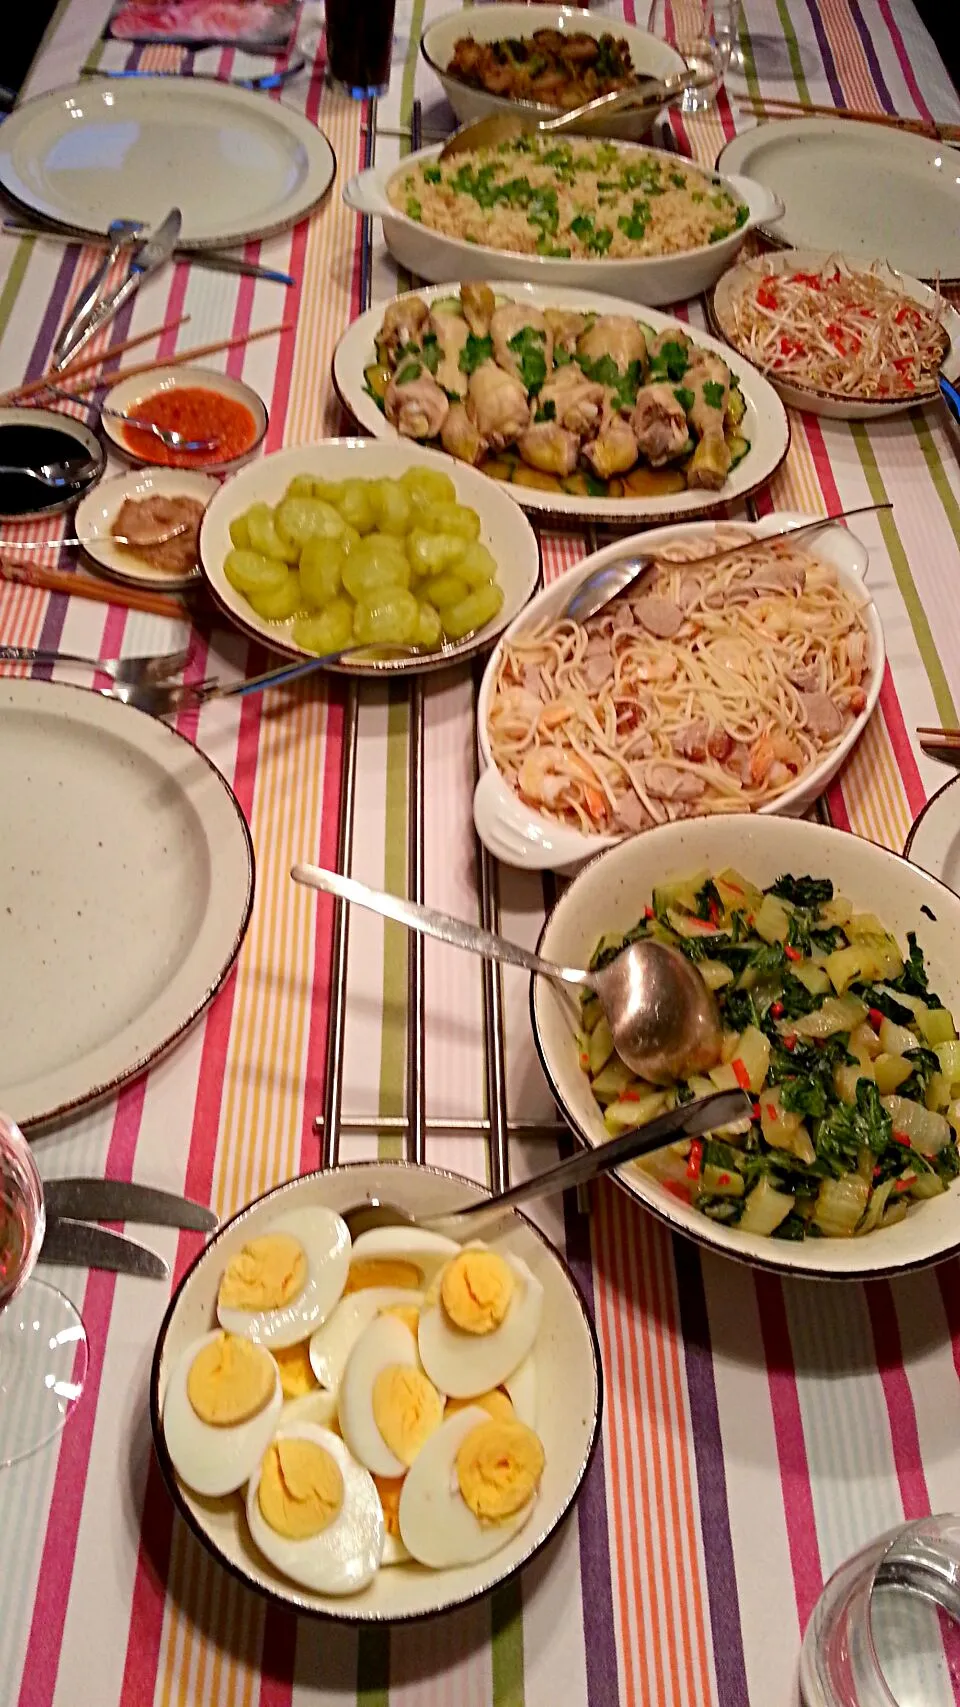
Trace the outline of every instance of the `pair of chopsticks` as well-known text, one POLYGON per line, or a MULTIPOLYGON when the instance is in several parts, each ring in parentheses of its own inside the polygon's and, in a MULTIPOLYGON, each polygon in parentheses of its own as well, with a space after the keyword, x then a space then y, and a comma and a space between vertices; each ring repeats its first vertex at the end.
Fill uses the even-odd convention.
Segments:
POLYGON ((960 142, 960 125, 943 124, 863 109, 838 108, 828 105, 771 97, 738 96, 738 107, 741 112, 751 116, 776 118, 793 117, 827 117, 874 124, 915 134, 946 143, 960 142))
MULTIPOLYGON (((50 383, 68 386, 72 390, 87 390, 107 382, 86 371, 102 367, 104 363, 185 324, 189 317, 185 316, 169 325, 155 327, 119 345, 80 359, 59 370, 49 367, 39 378, 14 388, 0 396, 0 405, 17 405, 47 389, 50 383), (85 375, 74 383, 75 375, 85 375)), ((292 329, 294 322, 290 321, 190 348, 172 355, 118 370, 107 377, 111 387, 125 379, 142 376, 163 367, 182 365, 275 335, 280 335, 292 329)))
MULTIPOLYGON (((177 598, 98 580, 80 571, 66 571, 12 563, 7 563, 0 555, 0 586, 4 583, 29 587, 50 593, 78 597, 89 601, 113 605, 133 611, 184 621, 188 620, 186 608, 177 598)), ((57 542, 53 541, 50 548, 55 549, 57 542)), ((17 550, 13 542, 8 549, 17 550)))
POLYGON ((916 731, 921 748, 932 755, 941 754, 955 756, 960 763, 960 729, 920 726, 916 731))

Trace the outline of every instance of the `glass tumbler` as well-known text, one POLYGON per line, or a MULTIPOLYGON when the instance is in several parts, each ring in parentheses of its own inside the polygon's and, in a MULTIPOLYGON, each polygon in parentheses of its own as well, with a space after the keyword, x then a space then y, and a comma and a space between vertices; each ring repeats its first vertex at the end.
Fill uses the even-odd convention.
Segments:
POLYGON ((648 32, 671 44, 697 75, 697 82, 686 90, 679 105, 682 112, 689 114, 709 109, 713 106, 737 38, 738 0, 653 0, 647 22, 648 32))
POLYGON ((841 1566, 826 1584, 804 1635, 800 1664, 800 1688, 805 1707, 952 1707, 960 1674, 960 1516, 942 1515, 919 1519, 886 1532, 841 1566))
POLYGON ((354 99, 365 99, 386 94, 389 86, 396 0, 335 0, 327 0, 325 9, 328 75, 335 88, 354 99))
POLYGON ((42 1184, 30 1149, 16 1124, 0 1113, 0 1466, 8 1466, 29 1455, 56 1435, 81 1397, 87 1362, 87 1342, 83 1322, 73 1305, 55 1288, 31 1277, 42 1245, 45 1227, 42 1184))

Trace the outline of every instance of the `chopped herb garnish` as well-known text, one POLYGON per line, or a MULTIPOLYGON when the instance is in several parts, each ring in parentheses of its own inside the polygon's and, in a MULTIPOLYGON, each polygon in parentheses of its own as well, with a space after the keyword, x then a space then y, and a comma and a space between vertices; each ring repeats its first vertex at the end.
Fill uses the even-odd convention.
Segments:
POLYGON ((693 391, 683 386, 674 388, 674 394, 685 414, 689 414, 695 402, 695 395, 693 391))
POLYGON ((468 376, 484 363, 493 359, 493 341, 491 336, 478 337, 471 332, 468 336, 459 356, 459 369, 468 376))
POLYGON ((528 394, 537 392, 545 381, 547 373, 547 365, 545 348, 546 334, 533 326, 528 325, 521 328, 508 342, 508 347, 516 359, 520 370, 520 378, 528 394))
POLYGON ((703 383, 702 388, 703 399, 707 406, 713 409, 722 409, 724 402, 724 387, 720 382, 709 380, 703 383))
POLYGON ((548 399, 539 406, 535 414, 534 419, 536 424, 552 422, 556 420, 556 405, 553 399, 548 399))

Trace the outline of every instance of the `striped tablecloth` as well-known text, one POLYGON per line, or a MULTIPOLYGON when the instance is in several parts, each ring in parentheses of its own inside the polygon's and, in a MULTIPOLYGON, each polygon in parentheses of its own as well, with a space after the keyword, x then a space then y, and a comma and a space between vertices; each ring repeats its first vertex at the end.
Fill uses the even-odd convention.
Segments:
MULTIPOLYGON (((602 1444, 574 1518, 524 1579, 458 1616, 392 1634, 357 1634, 276 1613, 219 1571, 175 1518, 152 1460, 145 1394, 153 1342, 167 1299, 162 1285, 73 1271, 58 1278, 83 1311, 92 1350, 86 1397, 58 1444, 0 1476, 0 1704, 4 1707, 281 1707, 360 1702, 366 1707, 783 1707, 794 1700, 799 1637, 826 1574, 866 1539, 902 1518, 960 1506, 960 1270, 955 1262, 892 1286, 822 1288, 757 1275, 672 1239, 614 1190, 600 1190, 590 1220, 545 1211, 544 1226, 573 1262, 597 1321, 608 1394, 602 1444)), ((335 859, 346 702, 342 684, 303 692, 279 718, 258 698, 220 704, 182 722, 233 783, 251 825, 258 858, 257 905, 237 971, 203 1022, 169 1059, 107 1106, 37 1146, 45 1174, 110 1172, 208 1198, 222 1215, 319 1158, 314 1118, 323 1103, 331 941, 330 910, 287 880, 294 858, 335 859)), ((943 772, 917 752, 916 724, 957 721, 960 668, 958 460, 938 414, 933 411, 870 429, 795 416, 790 457, 764 502, 817 512, 891 497, 895 514, 862 526, 890 659, 878 714, 828 800, 833 822, 896 848, 943 772)), ((294 331, 229 355, 227 370, 250 380, 270 402, 269 450, 345 430, 328 375, 334 341, 360 305, 361 251, 359 224, 334 195, 315 220, 249 251, 297 275, 296 292, 184 267, 148 284, 113 339, 189 312, 180 347, 290 317, 294 331)), ((750 89, 956 121, 960 110, 935 50, 907 0, 746 0, 746 65, 752 32, 785 37, 794 81, 750 89)), ((406 962, 402 933, 360 913, 350 923, 342 1108, 354 1120, 398 1116, 404 1095, 406 962)), ((470 814, 473 750, 471 681, 451 673, 425 691, 425 891, 434 904, 476 916, 476 866, 470 814)), ((400 888, 406 879, 408 701, 401 689, 361 696, 352 870, 367 881, 400 888)), ((485 1099, 480 973, 474 963, 426 946, 426 1109, 433 1120, 476 1121, 485 1099)), ((96 262, 90 250, 0 238, 0 387, 42 370, 67 299, 96 262)), ((0 591, 0 635, 6 641, 145 652, 183 638, 162 620, 7 588, 0 591)), ((378 158, 397 152, 417 94, 428 124, 444 116, 439 91, 416 54, 425 16, 446 10, 450 0, 400 0, 392 87, 379 112, 378 158)), ((105 0, 67 0, 49 31, 29 92, 69 82, 82 64, 124 64, 124 50, 98 43, 105 0)), ((510 1117, 531 1126, 552 1112, 528 1034, 525 979, 509 972, 503 979, 510 1117)), ((320 57, 312 73, 283 92, 327 130, 344 175, 362 162, 366 114, 324 92, 320 57)), ((498 902, 504 931, 532 944, 549 895, 539 882, 503 872, 498 902)), ((428 1136, 428 1159, 483 1178, 487 1151, 477 1135, 428 1136)), ((726 95, 715 112, 690 124, 686 142, 706 162, 741 121, 726 95)), ((218 632, 193 667, 238 672, 263 663, 234 632, 218 632)), ((583 555, 583 539, 544 538, 548 574, 583 555)), ((548 1140, 512 1142, 515 1175, 548 1159, 548 1140)), ((178 1275, 194 1250, 190 1236, 156 1235, 178 1275)), ((375 229, 373 297, 397 287, 375 229)), ((229 52, 205 51, 194 68, 235 74, 244 62, 229 52)), ((342 1158, 375 1154, 377 1138, 344 1134, 342 1158)), ((145 50, 143 64, 178 66, 180 50, 145 50)), ((317 44, 320 18, 306 12, 300 34, 317 44)), ((400 1141, 388 1128, 379 1152, 396 1155, 400 1141)))

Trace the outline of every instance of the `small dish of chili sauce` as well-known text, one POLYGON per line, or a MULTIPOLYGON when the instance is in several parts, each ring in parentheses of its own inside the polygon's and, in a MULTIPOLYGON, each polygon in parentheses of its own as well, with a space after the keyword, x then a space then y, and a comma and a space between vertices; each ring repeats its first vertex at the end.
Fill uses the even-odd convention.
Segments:
POLYGON ((207 449, 189 451, 168 446, 156 434, 104 414, 103 430, 132 460, 157 466, 222 472, 246 460, 261 443, 267 428, 267 412, 262 400, 250 386, 225 375, 193 369, 171 367, 116 386, 106 401, 109 408, 193 440, 213 440, 207 449))

